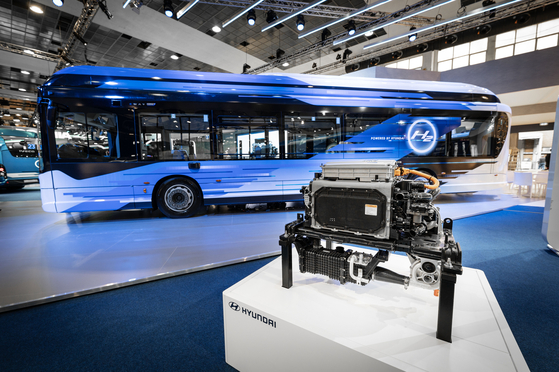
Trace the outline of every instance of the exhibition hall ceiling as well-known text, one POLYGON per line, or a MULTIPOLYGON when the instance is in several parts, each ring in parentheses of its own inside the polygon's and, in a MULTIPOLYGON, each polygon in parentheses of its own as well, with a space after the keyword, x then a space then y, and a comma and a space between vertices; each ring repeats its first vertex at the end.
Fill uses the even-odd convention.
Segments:
MULTIPOLYGON (((292 72, 307 73, 331 65, 339 69, 339 56, 349 47, 352 51, 351 58, 366 54, 362 47, 377 39, 381 41, 409 32, 411 26, 418 29, 491 6, 491 1, 459 0, 450 1, 438 0, 409 1, 405 0, 329 0, 303 13, 305 22, 304 31, 297 31, 296 16, 266 31, 268 11, 274 10, 279 18, 315 2, 264 0, 254 7, 256 19, 255 26, 248 26, 246 13, 224 27, 225 23, 242 10, 254 4, 254 0, 200 0, 180 19, 165 17, 164 12, 166 0, 133 0, 123 9, 124 0, 106 0, 107 13, 100 8, 91 16, 85 17, 90 23, 83 27, 80 41, 72 33, 86 2, 97 4, 97 0, 68 0, 59 8, 50 0, 0 0, 0 96, 21 104, 34 100, 36 88, 62 64, 60 57, 69 40, 74 42, 66 57, 76 64, 91 64, 107 66, 242 73, 244 64, 248 73, 275 72, 292 72), (323 43, 322 30, 299 39, 301 34, 344 16, 358 9, 375 4, 379 5, 357 16, 328 27, 331 35, 326 37, 329 42, 323 43), (346 41, 349 20, 354 20, 358 35, 366 24, 381 25, 374 35, 363 35, 346 41), (38 14, 29 9, 32 4, 38 6, 44 13, 38 14), (396 21, 387 27, 382 19, 396 21), (218 25, 222 31, 211 30, 218 25), (282 66, 287 56, 288 66, 282 66), (34 57, 24 50, 35 52, 34 57)), ((489 20, 489 12, 480 12, 468 19, 479 19, 478 24, 489 20)), ((171 0, 176 13, 189 1, 171 0)), ((516 0, 517 4, 532 4, 546 0, 516 0)), ((495 4, 515 2, 507 0, 495 4)), ((10 108, 2 104, 1 109, 10 108)))

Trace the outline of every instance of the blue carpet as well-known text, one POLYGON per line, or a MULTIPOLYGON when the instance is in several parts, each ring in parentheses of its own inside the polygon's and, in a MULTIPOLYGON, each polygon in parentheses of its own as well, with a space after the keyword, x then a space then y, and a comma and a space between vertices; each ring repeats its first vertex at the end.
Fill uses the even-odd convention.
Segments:
MULTIPOLYGON (((222 302, 222 291, 274 259, 268 258, 77 298, 21 310, 0 314, 0 371, 235 371, 224 361, 224 347, 222 302)), ((555 285, 559 282, 559 257, 547 249, 540 233, 543 209, 526 209, 513 207, 507 210, 454 221, 454 234, 463 249, 464 266, 483 269, 532 372, 558 371, 559 362, 559 323, 554 318, 554 311, 559 308, 559 296, 555 285)))

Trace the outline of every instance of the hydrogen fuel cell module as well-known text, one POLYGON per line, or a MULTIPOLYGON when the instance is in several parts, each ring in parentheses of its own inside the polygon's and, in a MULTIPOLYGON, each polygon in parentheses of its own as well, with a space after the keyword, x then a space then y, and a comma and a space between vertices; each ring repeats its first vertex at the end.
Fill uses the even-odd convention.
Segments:
POLYGON ((453 222, 450 218, 442 219, 438 209, 433 204, 433 200, 440 192, 438 179, 420 172, 399 167, 395 161, 366 161, 357 163, 328 163, 322 166, 322 170, 302 191, 305 202, 305 213, 298 216, 297 220, 286 225, 285 233, 279 237, 282 250, 282 286, 289 289, 293 284, 292 263, 292 244, 296 247, 300 272, 324 275, 343 284, 350 283, 365 285, 373 280, 399 284, 406 288, 411 285, 439 291, 439 311, 436 337, 451 343, 452 318, 456 275, 462 275, 462 255, 459 243, 455 242, 452 231, 453 222), (410 260, 410 275, 402 275, 379 265, 389 259, 390 252, 405 252, 410 260), (333 242, 340 244, 346 243, 377 249, 375 255, 346 249, 342 246, 333 247, 333 242), (403 177, 410 173, 429 179, 428 183, 403 177), (321 245, 326 240, 326 246, 321 245))

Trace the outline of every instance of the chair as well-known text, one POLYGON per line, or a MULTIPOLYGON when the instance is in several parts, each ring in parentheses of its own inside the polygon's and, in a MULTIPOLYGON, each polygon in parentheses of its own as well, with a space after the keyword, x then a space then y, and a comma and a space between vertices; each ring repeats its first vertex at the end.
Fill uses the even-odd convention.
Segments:
POLYGON ((518 192, 517 197, 521 197, 522 193, 522 189, 525 185, 529 190, 530 199, 532 195, 533 176, 531 172, 514 172, 514 184, 518 186, 518 192))
POLYGON ((535 174, 534 173, 533 181, 533 185, 537 194, 545 196, 547 185, 549 172, 547 171, 542 171, 535 174))
POLYGON ((507 183, 509 188, 509 192, 512 188, 513 190, 514 182, 514 173, 516 172, 508 170, 510 171, 507 171, 507 183))

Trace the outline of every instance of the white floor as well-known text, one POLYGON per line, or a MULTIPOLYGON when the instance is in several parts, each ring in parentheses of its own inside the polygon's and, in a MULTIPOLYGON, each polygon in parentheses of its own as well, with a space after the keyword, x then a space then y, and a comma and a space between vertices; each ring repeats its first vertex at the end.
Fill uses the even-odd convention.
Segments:
MULTIPOLYGON (((165 218, 158 212, 136 210, 132 211, 58 214, 44 213, 41 208, 38 189, 31 187, 16 193, 0 194, 0 293, 0 312, 49 301, 184 273, 279 254, 278 237, 283 233, 285 224, 294 220, 302 210, 249 212, 231 211, 221 208, 214 213, 176 220, 165 218)), ((519 198, 511 194, 495 194, 485 193, 466 195, 440 195, 435 203, 441 208, 442 216, 457 219, 507 208, 518 204, 543 206, 543 199, 519 198)))

